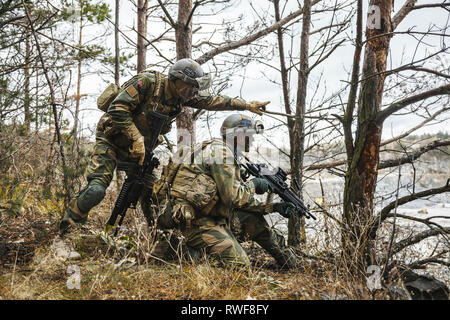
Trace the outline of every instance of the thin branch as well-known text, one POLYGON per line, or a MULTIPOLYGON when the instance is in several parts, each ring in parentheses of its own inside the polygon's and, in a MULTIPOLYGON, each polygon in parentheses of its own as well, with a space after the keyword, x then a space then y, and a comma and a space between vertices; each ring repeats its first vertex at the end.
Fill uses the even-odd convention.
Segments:
POLYGON ((199 4, 199 1, 196 1, 194 4, 194 5, 191 11, 190 12, 184 27, 185 30, 187 30, 189 26, 189 24, 191 20, 195 10, 199 4))
POLYGON ((406 65, 392 70, 386 71, 385 75, 390 75, 397 72, 401 71, 408 70, 420 71, 429 73, 448 79, 450 79, 450 75, 435 70, 427 69, 429 68, 418 67, 410 65, 406 65))
POLYGON ((378 169, 383 169, 397 166, 408 163, 411 163, 418 158, 423 154, 431 150, 435 149, 439 147, 446 146, 450 145, 450 140, 448 139, 446 140, 437 140, 430 143, 425 146, 424 146, 415 152, 408 155, 400 159, 394 159, 386 160, 380 163, 378 167, 378 169))
MULTIPOLYGON (((58 141, 59 147, 63 168, 66 166, 65 156, 63 144, 60 130, 58 120, 57 107, 53 85, 50 79, 48 74, 48 70, 43 58, 39 41, 31 18, 24 0, 21 0, 23 6, 28 20, 31 31, 33 35, 38 53, 39 58, 42 66, 43 72, 49 87, 50 95, 50 104, 52 105, 52 109, 55 123, 55 129, 58 141)), ((64 183, 67 188, 69 188, 67 178, 67 176, 64 169, 63 171, 64 183)), ((69 189, 66 188, 67 192, 66 196, 69 196, 69 189)))
POLYGON ((413 263, 407 265, 406 267, 410 269, 422 269, 424 265, 431 263, 441 264, 450 268, 450 262, 448 261, 437 259, 441 256, 448 253, 450 251, 446 250, 432 257, 413 262, 413 263))
MULTIPOLYGON (((413 193, 407 196, 398 199, 398 206, 408 203, 421 198, 442 193, 450 191, 450 179, 448 179, 446 184, 442 187, 430 189, 421 192, 413 193)), ((385 207, 381 211, 379 215, 375 220, 383 221, 387 218, 391 211, 396 205, 396 201, 390 203, 385 207)))
POLYGON ((407 136, 418 129, 422 127, 427 123, 433 120, 440 114, 449 110, 450 110, 450 107, 446 108, 444 108, 438 111, 422 122, 418 125, 412 128, 406 132, 398 136, 388 140, 381 142, 380 146, 383 146, 403 138, 407 136))
MULTIPOLYGON (((211 59, 217 55, 240 47, 248 44, 270 33, 275 31, 290 21, 303 14, 303 7, 282 19, 278 22, 269 27, 259 31, 251 35, 245 37, 237 41, 233 41, 212 50, 195 59, 199 64, 203 64, 211 59)), ((317 4, 321 0, 314 0, 312 4, 313 5, 317 4)))
POLYGON ((396 112, 409 105, 426 99, 430 97, 441 95, 450 95, 450 84, 448 84, 413 96, 404 99, 396 103, 391 104, 390 106, 378 112, 376 122, 382 123, 387 117, 396 112))
POLYGON ((169 21, 169 23, 174 29, 176 25, 176 24, 173 20, 169 13, 165 7, 161 0, 158 0, 158 2, 160 5, 165 14, 169 21))
POLYGON ((395 30, 396 28, 403 20, 413 9, 417 0, 407 0, 399 11, 392 19, 392 29, 395 30))
POLYGON ((353 139, 351 129, 353 118, 353 113, 355 108, 356 102, 356 98, 358 86, 358 80, 360 68, 360 64, 362 48, 362 0, 358 0, 357 13, 357 26, 356 43, 353 61, 350 90, 348 100, 347 107, 344 115, 343 122, 345 141, 348 163, 350 164, 351 160, 353 157, 354 148, 353 145, 353 139))
POLYGON ((441 230, 439 229, 430 229, 419 233, 395 243, 392 248, 392 255, 394 255, 399 252, 405 248, 418 243, 427 238, 445 233, 447 234, 450 233, 450 227, 446 227, 441 230))

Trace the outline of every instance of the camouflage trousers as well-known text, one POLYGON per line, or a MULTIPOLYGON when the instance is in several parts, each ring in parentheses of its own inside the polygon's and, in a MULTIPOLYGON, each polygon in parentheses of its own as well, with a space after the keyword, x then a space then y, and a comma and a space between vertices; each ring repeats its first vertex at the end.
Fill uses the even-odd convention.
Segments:
POLYGON ((250 261, 247 255, 235 237, 230 229, 224 221, 218 221, 212 218, 201 218, 199 223, 194 225, 189 229, 184 232, 187 240, 186 245, 191 255, 197 256, 203 253, 212 257, 227 266, 245 267, 250 265, 250 261))
MULTIPOLYGON (((193 221, 190 228, 186 228, 185 224, 178 225, 186 239, 186 246, 191 256, 197 258, 205 255, 210 256, 220 261, 227 266, 247 266, 251 263, 246 253, 243 249, 240 243, 248 240, 254 241, 274 257, 278 264, 282 267, 295 267, 298 262, 297 258, 293 252, 286 244, 283 235, 275 229, 271 228, 263 216, 248 212, 242 211, 234 211, 230 220, 230 224, 225 218, 202 217, 193 221)), ((158 219, 158 228, 164 229, 174 228, 175 225, 171 219, 171 209, 169 205, 164 211, 158 219)))
POLYGON ((300 262, 298 258, 290 247, 286 243, 284 236, 276 228, 271 228, 264 217, 265 216, 243 211, 235 211, 231 220, 231 230, 240 243, 249 240, 254 241, 258 244, 274 258, 279 266, 283 268, 296 268, 300 262))
MULTIPOLYGON (((87 186, 79 192, 79 194, 70 202, 67 210, 85 219, 86 219, 90 210, 101 202, 106 194, 106 190, 112 181, 118 160, 125 161, 133 161, 130 157, 129 152, 113 146, 112 144, 108 143, 106 139, 97 137, 92 156, 88 165, 86 178, 88 182, 87 186)), ((147 220, 152 216, 149 208, 151 203, 150 198, 154 182, 156 179, 154 175, 150 174, 144 178, 146 185, 140 198, 141 207, 147 220)))

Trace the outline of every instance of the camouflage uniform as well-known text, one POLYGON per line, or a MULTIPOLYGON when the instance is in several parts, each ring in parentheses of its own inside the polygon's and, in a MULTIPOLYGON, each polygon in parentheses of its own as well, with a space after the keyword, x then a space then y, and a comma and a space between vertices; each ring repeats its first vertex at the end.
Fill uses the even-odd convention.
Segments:
MULTIPOLYGON (((236 233, 241 241, 246 237, 255 241, 275 257, 281 265, 294 263, 295 258, 291 252, 287 253, 283 251, 286 247, 283 236, 278 234, 269 227, 263 215, 273 211, 272 205, 262 203, 255 198, 255 188, 252 182, 242 182, 240 168, 236 161, 233 153, 227 144, 220 140, 212 140, 198 144, 189 152, 181 151, 183 165, 187 164, 193 172, 210 176, 214 181, 217 188, 218 199, 210 211, 205 215, 202 211, 191 206, 183 199, 175 199, 168 196, 162 202, 162 213, 158 219, 159 228, 175 228, 173 218, 177 213, 178 207, 186 205, 187 210, 193 210, 193 221, 182 220, 178 226, 183 232, 187 240, 186 245, 191 253, 202 251, 219 259, 226 265, 233 265, 248 266, 250 262, 248 256, 242 248, 235 236, 236 233), (232 233, 231 226, 238 226, 239 231, 235 228, 232 233)), ((155 196, 162 200, 162 195, 159 193, 155 196)), ((188 185, 186 190, 190 190, 188 185)))
MULTIPOLYGON (((169 116, 169 120, 163 128, 161 135, 170 132, 172 121, 181 113, 182 105, 202 109, 218 111, 233 110, 246 110, 246 105, 245 101, 224 96, 218 96, 200 95, 182 104, 182 99, 178 96, 172 80, 158 72, 150 71, 145 71, 133 77, 123 85, 121 90, 100 120, 97 126, 95 148, 87 172, 88 185, 70 203, 66 213, 76 222, 85 221, 91 208, 101 202, 105 195, 105 191, 111 182, 118 160, 128 161, 132 159, 129 150, 133 142, 125 133, 134 125, 146 141, 153 126, 147 120, 147 112, 152 110, 169 116)), ((147 187, 141 199, 148 199, 155 178, 150 175, 146 177, 147 187)), ((149 201, 140 201, 147 218, 148 212, 147 208, 149 201)))

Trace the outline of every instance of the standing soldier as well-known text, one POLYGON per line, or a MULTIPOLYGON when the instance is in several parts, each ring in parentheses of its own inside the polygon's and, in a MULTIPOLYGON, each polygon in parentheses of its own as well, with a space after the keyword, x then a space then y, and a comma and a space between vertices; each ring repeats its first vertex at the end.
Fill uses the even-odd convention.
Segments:
POLYGON ((255 122, 243 115, 233 114, 226 118, 221 127, 222 140, 218 139, 203 142, 191 147, 185 147, 172 158, 164 168, 161 179, 155 184, 154 195, 161 206, 157 227, 164 229, 178 227, 184 234, 188 251, 196 256, 203 251, 219 259, 226 265, 239 265, 246 266, 250 263, 248 257, 236 239, 232 231, 231 225, 240 225, 238 237, 246 236, 255 241, 271 254, 282 268, 291 268, 299 266, 298 258, 286 244, 283 236, 270 227, 262 215, 273 212, 278 212, 284 216, 293 214, 295 206, 288 202, 262 203, 255 198, 255 194, 264 194, 269 188, 269 183, 264 179, 258 177, 245 183, 241 178, 238 156, 244 151, 248 152, 255 133, 261 133, 264 125, 259 121, 255 122))
MULTIPOLYGON (((127 161, 133 159, 141 164, 145 157, 145 144, 152 130, 152 124, 147 113, 153 111, 169 116, 169 120, 164 127, 161 134, 169 133, 171 126, 171 122, 180 114, 183 106, 216 111, 237 110, 247 110, 261 115, 264 108, 269 102, 260 103, 255 101, 248 103, 243 100, 230 98, 226 96, 211 96, 198 93, 210 87, 210 76, 205 74, 199 64, 191 59, 181 59, 171 66, 167 77, 156 71, 145 71, 131 78, 120 89, 111 85, 104 91, 97 101, 99 108, 105 111, 97 126, 95 147, 94 152, 87 170, 87 186, 70 203, 59 225, 60 234, 64 234, 72 224, 86 221, 89 211, 95 206, 101 202, 112 179, 118 160, 127 161)), ((142 201, 150 196, 154 178, 149 174, 146 178, 146 188, 141 199, 141 204, 144 214, 148 216, 148 201, 142 201)))

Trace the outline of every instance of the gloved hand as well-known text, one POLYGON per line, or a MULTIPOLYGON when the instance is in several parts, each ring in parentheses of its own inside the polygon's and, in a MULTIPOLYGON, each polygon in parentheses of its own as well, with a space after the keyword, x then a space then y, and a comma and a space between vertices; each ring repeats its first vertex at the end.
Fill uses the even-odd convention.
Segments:
POLYGON ((256 194, 263 194, 270 189, 270 185, 268 181, 266 179, 260 178, 255 178, 250 181, 254 183, 255 189, 256 194))
POLYGON ((125 132, 124 132, 131 141, 132 141, 132 145, 129 150, 130 154, 132 158, 136 158, 139 160, 139 164, 142 165, 145 157, 145 147, 144 138, 134 124, 133 124, 128 128, 127 128, 125 132))
POLYGON ((137 139, 138 140, 133 141, 133 143, 129 150, 131 157, 136 158, 139 160, 139 164, 142 165, 144 161, 145 155, 145 148, 144 137, 142 136, 137 139))
POLYGON ((280 213, 283 217, 288 218, 293 214, 295 213, 295 206, 293 203, 289 202, 280 202, 276 203, 273 203, 273 211, 276 212, 280 213))
POLYGON ((270 101, 260 102, 256 101, 252 101, 250 102, 245 104, 245 109, 252 112, 257 114, 261 116, 262 115, 262 111, 265 111, 265 106, 270 103, 270 101))

